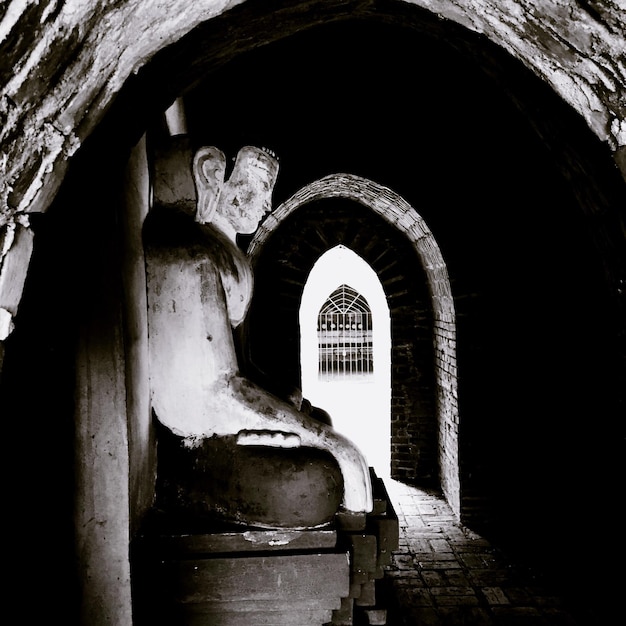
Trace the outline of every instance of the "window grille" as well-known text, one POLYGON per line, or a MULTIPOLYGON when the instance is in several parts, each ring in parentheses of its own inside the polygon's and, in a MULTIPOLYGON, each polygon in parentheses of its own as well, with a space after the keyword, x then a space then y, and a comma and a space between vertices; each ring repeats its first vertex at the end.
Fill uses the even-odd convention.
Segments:
POLYGON ((319 379, 331 380, 347 377, 366 377, 373 374, 372 329, 372 320, 371 311, 367 300, 351 287, 344 284, 331 294, 319 311, 317 326, 319 353, 319 379))

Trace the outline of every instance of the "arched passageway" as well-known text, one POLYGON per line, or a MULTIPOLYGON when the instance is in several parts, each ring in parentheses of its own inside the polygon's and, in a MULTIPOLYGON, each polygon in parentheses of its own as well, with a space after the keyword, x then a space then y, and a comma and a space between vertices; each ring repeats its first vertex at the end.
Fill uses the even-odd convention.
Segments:
MULTIPOLYGON (((35 520, 33 531, 40 532, 41 510, 64 509, 52 522, 69 545, 77 530, 82 592, 87 611, 96 607, 107 621, 124 624, 129 613, 128 542, 150 496, 148 418, 141 400, 141 316, 122 315, 120 303, 139 296, 137 248, 120 244, 120 223, 134 236, 140 216, 119 207, 131 188, 148 203, 144 154, 135 150, 130 171, 124 167, 132 148, 174 98, 184 93, 198 141, 219 144, 230 153, 242 143, 275 142, 283 164, 277 204, 311 181, 337 171, 355 172, 397 190, 412 206, 429 207, 424 215, 444 254, 456 300, 463 427, 461 468, 465 515, 475 523, 495 522, 498 534, 529 554, 545 557, 567 574, 577 530, 562 522, 580 506, 580 493, 619 493, 615 461, 622 458, 616 448, 623 425, 623 228, 624 184, 612 155, 623 144, 623 79, 619 63, 607 62, 623 50, 624 34, 614 3, 597 3, 595 12, 584 3, 542 4, 529 15, 525 3, 507 2, 484 12, 478 2, 443 2, 440 16, 407 3, 318 3, 254 3, 184 2, 156 3, 24 3, 3 14, 0 29, 4 75, 0 135, 5 182, 1 191, 3 235, 0 319, 4 348, 2 413, 9 424, 38 424, 37 437, 28 440, 28 458, 61 492, 46 494, 48 507, 18 480, 11 500, 22 513, 15 531, 24 535, 24 519, 35 520), (77 398, 88 402, 73 414, 76 345, 83 349, 77 398), (33 231, 40 246, 21 301, 21 286, 27 272, 33 231), (193 90, 207 78, 213 90, 208 101, 195 96, 193 90), (295 78, 280 60, 297 60, 302 73, 295 78), (404 85, 418 86, 419 97, 413 99, 404 85), (282 36, 286 47, 265 45, 282 36)), ((74 563, 73 552, 57 544, 57 563, 74 563)), ((62 602, 72 585, 48 594, 51 604, 62 602)), ((417 314, 410 321, 420 327, 425 320, 417 314)), ((409 295, 397 291, 395 303, 409 295)))
MULTIPOLYGON (((433 414, 425 420, 431 423, 427 431, 432 432, 433 425, 438 435, 437 466, 434 472, 453 509, 460 515, 460 492, 458 446, 458 413, 457 396, 455 326, 454 306, 446 267, 434 237, 423 219, 406 201, 393 191, 370 180, 347 174, 338 174, 325 177, 304 187, 283 203, 265 220, 251 240, 248 250, 257 274, 261 273, 258 260, 267 241, 280 225, 303 205, 325 199, 342 198, 358 203, 381 218, 404 236, 414 250, 420 270, 410 267, 401 268, 399 278, 406 280, 402 272, 409 274, 423 272, 426 278, 425 285, 429 293, 432 322, 430 337, 433 347, 433 361, 425 360, 425 370, 430 373, 435 384, 433 414)), ((418 444, 406 435, 416 424, 396 424, 396 443, 404 439, 405 445, 397 445, 399 449, 392 452, 392 475, 403 477, 395 468, 401 459, 411 462, 409 458, 418 456, 411 451, 418 444)), ((395 397, 406 401, 406 394, 399 391, 402 386, 417 383, 409 377, 396 375, 392 388, 392 408, 395 397)), ((258 301, 270 303, 273 308, 279 299, 267 295, 257 281, 258 301)), ((259 312, 259 305, 252 305, 251 326, 255 319, 266 319, 259 312)), ((357 219, 354 236, 366 240, 357 219)), ((281 285, 275 272, 265 270, 276 284, 281 285)), ((410 478, 418 480, 425 477, 417 470, 410 478)), ((305 269, 318 259, 314 256, 300 271, 305 269)), ((301 297, 303 283, 297 287, 296 297, 301 297)), ((267 344, 257 351, 271 353, 267 344)), ((252 350, 255 350, 255 337, 251 331, 252 350)), ((416 440, 425 440, 424 434, 419 433, 416 440)), ((298 363, 300 358, 292 359, 290 363, 298 363)), ((394 446, 394 433, 392 433, 392 451, 394 446)), ((417 421, 414 416, 406 422, 417 421)), ((260 354, 255 361, 263 360, 260 354)), ((350 242, 339 241, 349 246, 350 242)), ((392 325, 394 319, 392 307, 392 325)))

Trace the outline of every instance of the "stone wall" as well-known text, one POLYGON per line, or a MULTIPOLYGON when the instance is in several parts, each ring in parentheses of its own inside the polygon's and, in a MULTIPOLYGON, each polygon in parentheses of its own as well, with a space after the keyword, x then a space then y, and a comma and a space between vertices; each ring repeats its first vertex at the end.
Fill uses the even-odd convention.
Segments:
MULTIPOLYGON (((148 61, 159 50, 183 36, 202 21, 209 20, 240 3, 231 1, 207 0, 190 5, 179 0, 86 3, 76 0, 61 2, 49 0, 42 2, 10 3, 0 18, 0 42, 4 68, 2 99, 0 105, 3 122, 0 138, 11 191, 3 193, 3 202, 14 211, 44 208, 47 203, 39 194, 51 199, 51 192, 41 188, 62 174, 62 165, 90 133, 126 79, 148 61)), ((521 1, 451 0, 434 3, 430 0, 413 3, 496 41, 550 83, 559 94, 584 116, 595 133, 615 150, 626 142, 623 92, 625 79, 623 65, 616 61, 624 56, 624 23, 618 3, 610 1, 588 3, 568 2, 546 2, 530 7, 521 1)), ((315 2, 303 2, 291 9, 295 15, 319 8, 315 2)), ((357 1, 352 12, 364 10, 357 1)))
MULTIPOLYGON (((195 28, 241 3, 235 0, 206 0, 190 4, 181 0, 116 2, 51 1, 10 3, 0 12, 0 56, 3 60, 0 99, 0 160, 3 170, 3 185, 0 191, 0 209, 3 229, 12 229, 16 223, 24 223, 23 213, 45 210, 58 190, 69 160, 101 120, 127 79, 137 73, 155 54, 195 28)), ((398 16, 409 10, 412 4, 491 39, 521 61, 544 80, 584 117, 592 131, 614 151, 626 144, 624 54, 626 38, 620 3, 611 0, 582 3, 572 0, 528 6, 524 1, 452 0, 434 3, 430 0, 396 4, 398 16)), ((290 29, 309 22, 308 11, 321 20, 360 14, 388 19, 394 13, 370 3, 321 3, 308 1, 288 7, 270 5, 264 10, 282 9, 271 31, 282 37, 290 29)), ((8 333, 15 308, 5 295, 0 295, 3 333, 8 333)), ((230 43, 231 51, 255 45, 254 35, 244 31, 236 44, 230 43)), ((3 272, 13 284, 20 285, 19 273, 15 275, 7 258, 3 272)), ((16 247, 11 254, 21 266, 29 255, 16 247)), ((10 235, 6 235, 0 261, 8 254, 10 235)))

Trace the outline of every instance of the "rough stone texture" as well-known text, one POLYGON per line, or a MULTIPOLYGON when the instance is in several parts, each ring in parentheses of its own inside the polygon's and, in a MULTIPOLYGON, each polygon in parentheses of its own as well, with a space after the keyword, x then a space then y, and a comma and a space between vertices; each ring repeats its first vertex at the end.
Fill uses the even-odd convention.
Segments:
POLYGON ((551 0, 539 2, 500 0, 479 0, 444 2, 429 0, 417 0, 417 4, 483 34, 507 50, 548 83, 585 118, 593 132, 615 149, 626 143, 626 108, 625 91, 626 69, 624 65, 626 26, 623 1, 587 1, 551 0))
POLYGON ((41 186, 57 187, 53 182, 63 170, 63 162, 70 158, 93 129, 127 78, 136 71, 159 49, 175 41, 196 25, 235 5, 236 1, 211 0, 191 4, 173 1, 86 2, 82 0, 71 0, 67 2, 11 3, 0 25, 5 78, 0 111, 3 126, 2 139, 2 161, 8 164, 6 185, 3 191, 2 204, 19 211, 45 208, 52 194, 41 186), (27 32, 33 37, 30 41, 25 41, 27 32))
MULTIPOLYGON (((63 178, 69 160, 100 121, 127 79, 138 72, 156 53, 205 22, 244 2, 237 0, 204 0, 190 4, 181 0, 131 0, 116 2, 74 0, 11 2, 0 11, 0 84, 0 158, 4 180, 0 192, 0 228, 11 228, 22 213, 45 210, 54 197, 63 178)), ((494 1, 484 0, 417 0, 410 3, 484 35, 511 53, 556 90, 587 122, 594 133, 613 151, 626 144, 626 71, 625 67, 626 33, 622 2, 610 0, 587 2, 553 0, 537 4, 521 0, 494 1)), ((286 9, 280 6, 266 8, 268 12, 279 9, 290 18, 308 22, 307 11, 322 21, 325 11, 342 10, 349 14, 360 11, 375 15, 379 9, 376 3, 355 1, 351 3, 300 2, 286 9)), ((255 46, 252 35, 239 45, 255 46)))
POLYGON ((2 269, 0 273, 0 341, 6 339, 12 329, 12 318, 17 312, 33 248, 33 232, 26 226, 13 222, 7 226, 0 241, 4 254, 2 269))
MULTIPOLYGON (((206 0, 189 4, 180 0, 108 2, 61 1, 10 3, 0 22, 0 50, 6 65, 1 69, 4 86, 0 103, 2 159, 7 169, 7 183, 2 194, 3 210, 29 210, 45 208, 51 192, 41 189, 61 174, 63 164, 92 130, 126 79, 161 49, 190 31, 193 27, 239 4, 236 0, 206 0)), ((614 149, 626 143, 624 88, 625 27, 620 2, 578 2, 567 0, 545 2, 468 0, 445 1, 417 0, 415 4, 490 38, 513 54, 553 86, 558 93, 583 115, 594 132, 614 149)))

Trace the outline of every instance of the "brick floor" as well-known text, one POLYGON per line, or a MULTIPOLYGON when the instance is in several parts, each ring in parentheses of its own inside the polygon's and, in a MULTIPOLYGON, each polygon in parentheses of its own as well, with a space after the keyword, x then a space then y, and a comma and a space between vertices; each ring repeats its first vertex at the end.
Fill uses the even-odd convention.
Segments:
POLYGON ((386 568, 384 583, 388 599, 388 626, 591 626, 597 623, 587 615, 576 617, 574 611, 549 589, 541 586, 530 572, 506 561, 502 554, 484 538, 459 524, 443 497, 385 478, 385 484, 399 520, 400 531, 399 548, 393 555, 392 564, 386 568))

